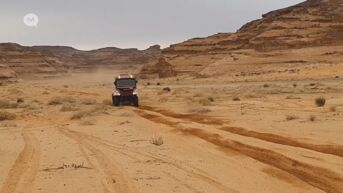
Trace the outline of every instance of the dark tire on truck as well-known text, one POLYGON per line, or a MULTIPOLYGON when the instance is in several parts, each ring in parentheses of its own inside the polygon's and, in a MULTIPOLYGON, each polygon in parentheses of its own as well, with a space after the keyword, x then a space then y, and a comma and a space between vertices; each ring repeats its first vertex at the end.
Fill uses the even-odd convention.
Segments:
POLYGON ((115 106, 119 106, 120 102, 119 97, 115 96, 112 95, 112 104, 115 106))
POLYGON ((139 100, 137 95, 136 94, 133 98, 133 103, 132 101, 133 105, 133 106, 138 107, 139 107, 139 100))

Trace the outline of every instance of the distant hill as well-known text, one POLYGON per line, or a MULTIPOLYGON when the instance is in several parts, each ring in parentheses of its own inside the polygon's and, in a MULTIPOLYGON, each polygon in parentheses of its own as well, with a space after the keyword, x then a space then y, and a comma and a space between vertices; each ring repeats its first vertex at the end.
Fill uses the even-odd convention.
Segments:
POLYGON ((30 47, 24 46, 14 43, 0 43, 0 66, 1 64, 0 72, 2 75, 0 78, 3 82, 6 79, 27 75, 50 75, 72 71, 85 71, 100 68, 120 68, 137 67, 150 62, 159 58, 161 50, 159 45, 152 46, 146 50, 130 49, 123 49, 111 47, 88 51, 83 51, 75 49, 71 47, 61 46, 36 46, 30 47))

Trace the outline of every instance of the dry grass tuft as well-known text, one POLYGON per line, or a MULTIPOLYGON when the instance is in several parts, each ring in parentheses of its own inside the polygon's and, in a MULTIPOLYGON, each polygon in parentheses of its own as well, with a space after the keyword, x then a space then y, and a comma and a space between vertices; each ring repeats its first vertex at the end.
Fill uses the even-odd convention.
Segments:
POLYGON ((238 97, 235 97, 231 100, 236 101, 240 101, 242 100, 238 97))
POLYGON ((163 143, 163 138, 160 136, 158 136, 154 134, 151 139, 150 142, 152 144, 156 145, 157 146, 161 146, 164 142, 163 143))
POLYGON ((50 100, 48 103, 48 105, 59 105, 69 103, 75 103, 76 101, 76 99, 72 97, 68 96, 61 97, 59 96, 60 97, 55 97, 51 99, 50 100))
POLYGON ((17 103, 24 103, 24 99, 20 97, 18 98, 17 99, 17 103))
POLYGON ((313 122, 316 120, 316 116, 312 115, 309 117, 309 119, 312 123, 313 122))
POLYGON ((10 113, 6 111, 0 111, 0 121, 11 120, 12 120, 16 119, 16 115, 12 113, 10 113))
POLYGON ((338 109, 334 106, 330 107, 330 109, 331 112, 336 112, 337 110, 338 109))
POLYGON ((315 103, 318 107, 322 107, 325 106, 326 102, 326 99, 323 97, 319 97, 315 99, 315 103))
POLYGON ((298 117, 294 115, 287 115, 286 118, 287 121, 295 120, 299 118, 298 117))

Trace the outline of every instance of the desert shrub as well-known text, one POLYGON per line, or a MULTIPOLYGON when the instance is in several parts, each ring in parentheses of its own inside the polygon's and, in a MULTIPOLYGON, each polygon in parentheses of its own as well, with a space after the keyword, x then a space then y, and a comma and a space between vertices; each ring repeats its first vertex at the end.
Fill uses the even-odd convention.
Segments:
POLYGON ((152 84, 149 82, 148 81, 146 85, 149 86, 152 84))
POLYGON ((20 97, 18 98, 17 99, 17 103, 23 103, 24 101, 24 99, 20 97))
POLYGON ((315 103, 318 107, 322 107, 325 106, 326 102, 326 99, 323 97, 319 97, 315 99, 315 103))
POLYGON ((336 112, 337 110, 338 109, 334 106, 330 107, 330 109, 331 112, 336 112))
POLYGON ((231 100, 235 101, 239 101, 242 100, 238 97, 235 97, 231 100))
POLYGON ((76 101, 73 97, 67 96, 63 97, 55 97, 49 100, 48 105, 59 105, 67 103, 75 103, 76 101))
POLYGON ((0 111, 0 121, 8 120, 12 120, 16 119, 16 115, 12 113, 10 113, 6 111, 0 111))
POLYGON ((162 84, 159 82, 157 82, 156 85, 159 86, 162 84))
POLYGON ((214 102, 214 98, 212 97, 208 97, 208 99, 210 102, 214 102))
POLYGON ((16 103, 11 103, 10 101, 4 100, 0 100, 0 109, 8 109, 17 108, 18 106, 18 104, 16 103))
POLYGON ((313 122, 316 120, 316 116, 312 115, 309 117, 309 119, 312 123, 313 122))
POLYGON ((164 90, 162 91, 171 92, 171 88, 170 87, 166 87, 162 89, 164 90))
POLYGON ((293 87, 296 88, 297 87, 297 83, 293 83, 293 87))
POLYGON ((163 138, 161 136, 153 135, 151 138, 150 143, 156 145, 157 146, 161 146, 164 142, 163 143, 163 138))
POLYGON ((298 117, 294 115, 287 115, 286 118, 287 122, 288 121, 294 120, 299 118, 298 117))
POLYGON ((270 87, 269 84, 264 84, 263 87, 266 88, 270 87))

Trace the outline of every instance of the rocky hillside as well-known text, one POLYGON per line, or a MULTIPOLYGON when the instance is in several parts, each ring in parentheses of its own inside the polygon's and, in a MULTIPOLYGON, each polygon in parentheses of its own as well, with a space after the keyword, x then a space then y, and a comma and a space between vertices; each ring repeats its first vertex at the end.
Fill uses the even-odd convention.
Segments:
POLYGON ((219 52, 231 50, 248 49, 254 49, 258 51, 269 51, 277 49, 285 49, 311 47, 316 46, 339 45, 343 44, 343 0, 307 0, 305 2, 286 8, 270 12, 263 15, 261 19, 250 22, 245 25, 235 33, 221 33, 205 38, 195 38, 182 43, 173 45, 163 51, 164 54, 189 54, 203 52, 219 52))
POLYGON ((28 75, 53 75, 70 71, 89 70, 100 68, 126 68, 131 67, 135 68, 142 65, 158 59, 161 52, 160 46, 156 45, 145 50, 131 49, 123 49, 111 47, 88 51, 83 51, 75 49, 71 47, 59 46, 38 46, 28 47, 13 43, 0 43, 0 77, 1 81, 9 80, 13 80, 17 77, 28 75))
MULTIPOLYGON (((172 66, 178 75, 191 75, 197 77, 208 77, 222 75, 235 78, 240 76, 240 74, 265 74, 268 72, 280 71, 276 68, 286 68, 286 66, 294 68, 311 64, 334 64, 342 60, 343 56, 341 51, 343 46, 343 0, 308 0, 302 3, 286 8, 270 12, 262 16, 262 18, 248 23, 243 26, 235 33, 221 33, 204 38, 195 38, 178 44, 172 45, 162 51, 162 55, 172 66), (257 68, 261 69, 263 67, 265 72, 257 72, 257 68)), ((160 68, 149 70, 153 73, 160 68)))

